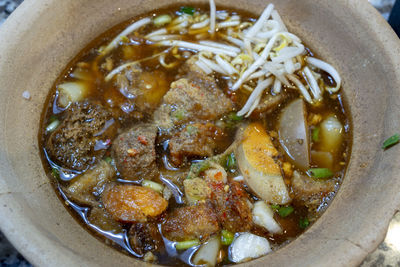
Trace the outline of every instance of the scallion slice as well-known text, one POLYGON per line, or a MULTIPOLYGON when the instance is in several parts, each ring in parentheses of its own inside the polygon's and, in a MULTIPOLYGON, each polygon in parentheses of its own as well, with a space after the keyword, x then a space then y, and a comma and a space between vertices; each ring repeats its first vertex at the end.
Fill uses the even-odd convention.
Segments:
POLYGON ((307 171, 307 172, 311 177, 316 178, 329 178, 333 176, 334 174, 330 169, 326 168, 312 168, 307 171))
POLYGON ((400 135, 398 134, 396 134, 392 136, 385 140, 382 146, 382 149, 386 149, 398 143, 399 143, 400 139, 400 135))
POLYGON ((315 142, 319 142, 320 127, 319 129, 319 127, 315 127, 312 131, 312 140, 315 142))
POLYGON ((285 206, 281 207, 277 210, 278 214, 282 217, 286 217, 290 215, 294 210, 295 209, 291 206, 285 206))
POLYGON ((301 229, 305 229, 309 226, 310 222, 309 222, 308 218, 301 218, 299 222, 299 226, 301 229))
POLYGON ((181 7, 180 12, 183 13, 190 15, 193 15, 195 11, 195 8, 191 7, 181 7))
POLYGON ((182 250, 190 248, 194 246, 196 246, 200 244, 200 241, 197 239, 193 239, 195 240, 190 240, 186 241, 178 242, 175 243, 175 248, 178 250, 182 250))

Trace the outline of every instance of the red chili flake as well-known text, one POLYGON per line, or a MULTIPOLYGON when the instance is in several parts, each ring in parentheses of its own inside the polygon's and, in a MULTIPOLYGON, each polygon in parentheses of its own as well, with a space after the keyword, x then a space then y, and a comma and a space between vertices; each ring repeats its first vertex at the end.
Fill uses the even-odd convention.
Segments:
POLYGON ((222 217, 225 218, 226 218, 226 212, 223 212, 222 217))
POLYGON ((140 136, 142 135, 138 136, 138 140, 141 144, 146 145, 148 144, 148 142, 145 136, 140 136))

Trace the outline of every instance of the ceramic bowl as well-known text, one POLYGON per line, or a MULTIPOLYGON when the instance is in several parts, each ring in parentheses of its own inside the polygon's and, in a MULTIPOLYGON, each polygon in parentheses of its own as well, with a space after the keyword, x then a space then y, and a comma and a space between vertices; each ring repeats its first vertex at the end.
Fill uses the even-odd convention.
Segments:
MULTIPOLYGON (((66 210, 54 191, 43 169, 39 155, 38 130, 41 112, 48 92, 56 78, 74 56, 93 39, 111 27, 134 16, 178 1, 142 0, 26 0, 0 28, 0 228, 17 249, 32 263, 37 266, 139 266, 143 263, 111 248, 86 231, 66 210), (25 90, 32 95, 28 101, 21 96, 25 90)), ((400 120, 400 42, 388 25, 367 1, 345 0, 272 0, 291 31, 298 35, 321 57, 335 66, 343 78, 343 92, 351 113, 353 132, 353 142, 351 158, 343 184, 331 205, 321 218, 301 236, 278 251, 243 265, 252 266, 350 266, 355 266, 383 240, 389 222, 400 203, 400 180, 398 166, 400 159, 400 147, 394 147, 384 152, 381 148, 382 141, 399 130, 400 120)), ((217 0, 218 4, 243 9, 259 14, 268 2, 260 0, 217 0)))

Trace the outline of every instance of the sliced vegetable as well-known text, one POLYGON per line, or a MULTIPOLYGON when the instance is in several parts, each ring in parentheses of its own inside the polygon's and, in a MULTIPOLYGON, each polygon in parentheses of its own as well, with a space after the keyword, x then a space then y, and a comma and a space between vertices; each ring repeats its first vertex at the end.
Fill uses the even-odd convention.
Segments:
POLYGON ((226 166, 228 170, 232 170, 236 169, 236 159, 234 153, 230 153, 232 154, 228 155, 227 159, 226 166))
POLYGON ((291 206, 282 206, 284 207, 280 207, 277 211, 280 216, 284 218, 285 217, 289 216, 292 212, 293 214, 294 208, 291 206))
POLYGON ((333 176, 334 174, 330 169, 326 168, 310 168, 307 173, 312 177, 315 178, 329 178, 333 176))
POLYGON ((215 236, 209 239, 205 244, 203 244, 197 252, 193 259, 193 263, 197 265, 215 266, 217 262, 217 258, 220 250, 220 239, 215 236))
POLYGON ((398 134, 396 134, 392 136, 385 140, 382 146, 382 149, 386 149, 398 143, 399 143, 400 139, 400 135, 398 134))
POLYGON ((57 120, 55 120, 49 124, 46 128, 46 132, 48 133, 52 132, 60 125, 60 121, 56 119, 57 120))
MULTIPOLYGON (((253 217, 253 221, 255 224, 260 226, 268 230, 269 232, 274 234, 282 232, 282 228, 280 226, 275 220, 273 217, 274 215, 273 210, 263 201, 257 201, 254 205, 254 207, 252 213, 253 217)), ((278 208, 280 207, 277 204, 278 208)))
POLYGON ((202 172, 206 170, 210 167, 210 162, 206 160, 198 162, 192 164, 190 168, 189 175, 188 173, 187 179, 195 178, 196 177, 202 172))
POLYGON ((267 239, 250 233, 243 233, 236 238, 233 242, 230 247, 229 254, 229 259, 233 262, 237 263, 242 262, 265 255, 268 253, 272 252, 270 245, 267 239))
POLYGON ((310 222, 309 222, 308 218, 301 218, 299 221, 299 226, 301 229, 305 229, 309 226, 310 222))
POLYGON ((172 20, 171 16, 170 16, 166 14, 158 16, 153 20, 154 25, 158 27, 160 27, 170 23, 172 20))
POLYGON ((67 107, 70 103, 80 101, 84 99, 88 92, 88 87, 86 83, 82 82, 67 82, 62 84, 58 85, 59 94, 58 103, 61 107, 67 107))
POLYGON ((175 243, 175 248, 178 250, 184 250, 200 244, 200 241, 197 239, 193 239, 195 240, 191 240, 178 242, 175 243))
POLYGON ((222 230, 221 233, 221 243, 224 245, 230 245, 233 241, 235 236, 234 233, 231 232, 227 230, 222 230))
POLYGON ((148 180, 143 180, 142 182, 142 186, 145 187, 146 187, 150 188, 159 193, 162 194, 164 187, 164 186, 158 183, 148 180))
POLYGON ((186 6, 187 7, 181 7, 180 10, 181 13, 184 13, 189 15, 193 15, 195 11, 195 8, 194 7, 190 7, 186 6))
POLYGON ((314 129, 313 127, 312 134, 312 139, 314 142, 318 142, 320 140, 319 136, 320 132, 320 128, 319 127, 315 127, 314 129))
POLYGON ((283 179, 279 165, 275 161, 273 157, 277 156, 278 152, 273 145, 270 137, 260 123, 253 123, 244 127, 243 133, 238 134, 238 140, 243 140, 238 147, 235 153, 240 171, 243 175, 245 182, 256 195, 267 202, 275 204, 287 204, 291 199, 283 179))
POLYGON ((243 116, 238 116, 236 112, 232 112, 228 114, 227 118, 232 121, 237 122, 239 122, 243 120, 243 116))
POLYGON ((310 166, 310 147, 308 134, 309 132, 307 123, 307 119, 305 103, 302 99, 297 99, 289 104, 282 112, 279 121, 279 137, 280 143, 282 147, 291 160, 294 165, 303 171, 306 171, 310 166))
POLYGON ((326 117, 326 119, 320 123, 320 141, 319 145, 320 145, 319 150, 329 152, 335 157, 338 151, 340 150, 343 139, 343 126, 341 122, 333 115, 326 117))

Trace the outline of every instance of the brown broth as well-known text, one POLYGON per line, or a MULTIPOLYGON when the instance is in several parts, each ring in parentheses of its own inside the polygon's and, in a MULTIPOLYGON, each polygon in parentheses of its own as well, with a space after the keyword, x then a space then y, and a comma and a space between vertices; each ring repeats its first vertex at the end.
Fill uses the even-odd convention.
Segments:
MULTIPOLYGON (((65 113, 54 105, 57 99, 57 85, 64 82, 77 80, 71 75, 81 61, 90 66, 87 73, 90 78, 89 92, 87 98, 100 104, 113 111, 121 125, 122 130, 141 120, 148 121, 150 117, 133 109, 129 117, 121 110, 121 106, 130 105, 127 99, 112 82, 104 82, 105 70, 96 68, 96 63, 97 48, 108 43, 115 36, 130 23, 142 17, 140 16, 120 24, 107 31, 87 45, 68 65, 56 81, 48 96, 42 112, 41 125, 39 134, 40 152, 45 170, 54 185, 55 190, 70 212, 84 227, 100 239, 121 251, 139 257, 131 248, 126 235, 129 228, 129 224, 124 225, 124 232, 116 234, 102 230, 88 222, 87 216, 89 208, 81 206, 69 200, 62 189, 70 183, 55 179, 52 173, 52 165, 45 152, 45 146, 48 135, 44 130, 49 123, 52 116, 56 116, 60 120, 64 119, 65 113)), ((351 149, 351 124, 348 111, 343 100, 343 94, 331 95, 325 93, 323 106, 315 107, 307 105, 308 111, 326 116, 333 112, 344 126, 345 132, 339 158, 334 168, 336 172, 335 179, 337 183, 337 190, 344 176, 351 149)), ((272 235, 260 227, 253 227, 252 232, 268 239, 274 250, 286 244, 301 234, 304 230, 299 225, 299 221, 309 215, 306 207, 293 203, 294 212, 284 218, 275 213, 275 218, 285 231, 281 234, 272 235)), ((146 58, 165 49, 150 45, 143 39, 133 36, 128 44, 121 45, 107 56, 113 60, 113 68, 126 62, 146 58)), ((188 171, 192 162, 188 161, 183 167, 177 168, 172 166, 168 161, 167 139, 159 135, 157 142, 157 165, 162 175, 156 182, 164 183, 168 180, 174 182, 188 171)), ((187 265, 196 248, 190 249, 184 252, 177 253, 174 249, 172 244, 165 241, 165 247, 154 254, 158 257, 157 263, 165 265, 181 265, 183 260, 187 265), (173 251, 168 254, 166 250, 173 251)), ((268 132, 277 131, 277 119, 282 109, 293 99, 299 97, 298 93, 290 89, 284 88, 290 97, 272 113, 265 116, 261 119, 268 132)), ((179 66, 183 64, 182 60, 174 69, 166 70, 159 66, 158 60, 148 60, 141 63, 143 70, 166 72, 166 82, 169 84, 177 78, 179 66)), ((226 94, 236 99, 238 104, 243 104, 248 95, 229 91, 228 87, 224 78, 217 75, 217 83, 226 94)), ((183 205, 183 188, 173 188, 174 196, 169 201, 168 211, 183 205)), ((216 152, 221 153, 233 142, 235 135, 235 127, 226 133, 226 137, 217 146, 216 152)), ((159 10, 155 14, 169 14, 173 17, 180 6, 175 6, 159 10)), ((247 21, 254 21, 254 15, 231 9, 224 10, 242 15, 247 21)), ((325 204, 320 207, 321 211, 318 216, 324 211, 334 197, 335 192, 325 197, 325 204)), ((280 153, 282 162, 288 160, 281 148, 280 153)), ((233 264, 226 259, 217 266, 233 264)), ((144 33, 154 30, 153 26, 146 26, 144 33)), ((228 177, 232 178, 239 174, 235 172, 228 172, 228 177)), ((131 183, 118 176, 118 183, 131 183)), ((273 139, 274 144, 279 148, 279 140, 273 139)), ((164 218, 159 218, 155 223, 160 224, 164 218)), ((184 40, 192 41, 189 36, 185 36, 184 40)), ((228 256, 228 247, 224 246, 225 252, 228 256)), ((197 10, 208 10, 202 7, 197 10)), ((167 57, 166 61, 174 60, 167 57)), ((110 150, 105 155, 110 156, 110 150)), ((252 196, 255 201, 258 197, 252 196)), ((104 59, 99 65, 103 65, 104 59)), ((312 144, 312 148, 318 145, 312 144)))

